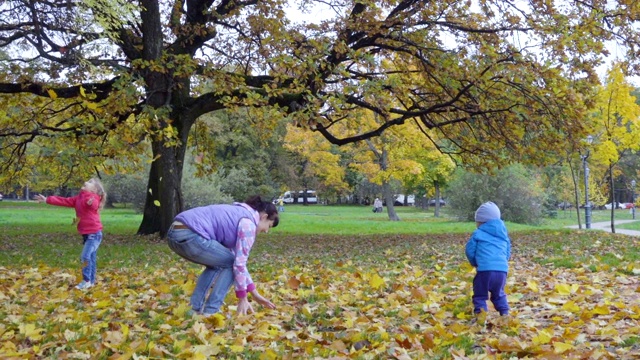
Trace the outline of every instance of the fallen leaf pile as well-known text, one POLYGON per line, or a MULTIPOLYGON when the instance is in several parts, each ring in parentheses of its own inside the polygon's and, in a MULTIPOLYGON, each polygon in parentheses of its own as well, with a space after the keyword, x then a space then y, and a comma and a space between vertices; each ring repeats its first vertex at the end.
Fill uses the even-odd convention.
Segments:
POLYGON ((259 291, 277 305, 277 310, 262 309, 254 302, 255 314, 239 317, 235 313, 236 301, 231 290, 221 313, 207 319, 189 313, 188 301, 200 268, 173 256, 166 264, 119 268, 99 263, 98 284, 87 291, 75 290, 79 270, 50 267, 0 267, 0 352, 2 358, 117 359, 175 358, 184 359, 234 358, 273 359, 325 358, 342 359, 414 359, 429 358, 482 359, 539 358, 630 359, 640 357, 640 272, 638 239, 604 233, 536 233, 512 234, 513 255, 506 289, 512 309, 510 317, 501 318, 491 306, 486 322, 472 315, 471 295, 474 270, 464 260, 465 237, 451 235, 352 237, 326 236, 302 237, 271 237, 259 240, 248 263, 259 291))

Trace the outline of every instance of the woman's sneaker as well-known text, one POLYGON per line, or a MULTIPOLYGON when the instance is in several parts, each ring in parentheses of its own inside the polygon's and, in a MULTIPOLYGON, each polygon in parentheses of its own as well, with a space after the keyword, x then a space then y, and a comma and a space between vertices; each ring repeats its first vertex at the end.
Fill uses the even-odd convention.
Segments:
POLYGON ((83 280, 82 282, 77 285, 76 284, 76 289, 83 290, 85 290, 93 286, 94 285, 90 282, 85 281, 83 280))

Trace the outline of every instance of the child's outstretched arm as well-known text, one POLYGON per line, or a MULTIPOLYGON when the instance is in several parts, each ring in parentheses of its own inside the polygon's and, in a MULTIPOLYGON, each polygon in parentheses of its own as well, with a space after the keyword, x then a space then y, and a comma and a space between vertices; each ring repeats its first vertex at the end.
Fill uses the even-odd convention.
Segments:
POLYGON ((465 249, 465 253, 467 258, 469 262, 473 267, 477 267, 477 264, 475 260, 475 256, 477 244, 477 242, 472 235, 471 237, 467 243, 465 249))
POLYGON ((77 196, 69 197, 68 198, 57 196, 47 196, 49 197, 44 197, 46 203, 51 205, 67 207, 74 207, 76 202, 77 196))

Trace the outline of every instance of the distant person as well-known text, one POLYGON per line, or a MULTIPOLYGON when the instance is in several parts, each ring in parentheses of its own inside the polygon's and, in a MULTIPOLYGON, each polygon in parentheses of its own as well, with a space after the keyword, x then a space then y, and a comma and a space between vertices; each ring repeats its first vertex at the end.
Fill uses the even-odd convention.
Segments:
POLYGON ((187 260, 206 266, 198 278, 190 303, 193 311, 206 317, 219 312, 228 291, 235 283, 235 294, 238 299, 237 314, 242 315, 253 313, 253 309, 247 297, 250 292, 254 301, 267 308, 274 309, 276 305, 259 294, 246 266, 250 252, 259 233, 267 233, 269 229, 278 225, 279 215, 275 205, 261 200, 260 196, 254 196, 241 203, 208 205, 187 210, 177 215, 167 234, 169 247, 176 253, 187 260))
POLYGON ((107 195, 101 182, 98 178, 93 178, 84 183, 77 196, 67 197, 35 195, 34 199, 39 202, 44 202, 51 205, 69 207, 75 208, 76 214, 77 230, 82 235, 84 244, 81 256, 81 260, 83 264, 82 273, 82 280, 75 288, 85 290, 95 285, 96 281, 97 267, 97 252, 103 237, 102 231, 103 227, 100 217, 100 210, 103 209, 106 202, 107 195))
POLYGON ((507 296, 504 291, 508 270, 508 263, 511 253, 511 243, 504 222, 500 219, 501 214, 497 205, 492 202, 486 202, 479 207, 475 214, 475 219, 477 228, 472 234, 466 245, 466 256, 470 264, 475 267, 477 272, 473 282, 473 298, 474 314, 486 313, 488 310, 486 302, 491 294, 490 298, 496 310, 502 315, 507 316, 510 310, 507 300, 507 296))
POLYGON ((282 198, 281 198, 279 199, 278 200, 278 211, 280 212, 284 212, 284 202, 282 198))
POLYGON ((382 202, 379 198, 375 198, 374 203, 374 212, 379 213, 380 213, 383 211, 383 207, 382 202))

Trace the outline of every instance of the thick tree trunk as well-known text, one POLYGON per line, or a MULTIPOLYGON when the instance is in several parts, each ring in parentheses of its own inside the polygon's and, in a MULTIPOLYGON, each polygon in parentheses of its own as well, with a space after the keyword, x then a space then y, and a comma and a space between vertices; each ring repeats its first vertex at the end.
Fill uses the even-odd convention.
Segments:
POLYGON ((175 216, 183 210, 183 202, 181 190, 181 184, 184 155, 184 145, 180 145, 175 147, 166 147, 163 142, 154 141, 152 147, 155 160, 151 166, 148 183, 142 223, 138 230, 138 234, 145 235, 154 234, 159 232, 161 237, 165 236, 175 216))
POLYGON ((391 189, 389 183, 385 181, 385 182, 382 183, 382 190, 383 196, 386 202, 389 220, 394 221, 399 221, 400 219, 395 211, 393 194, 391 193, 391 189))

